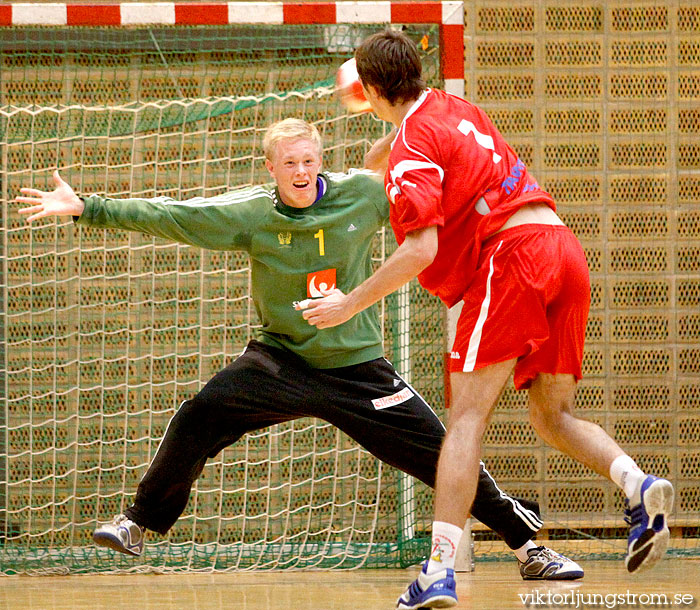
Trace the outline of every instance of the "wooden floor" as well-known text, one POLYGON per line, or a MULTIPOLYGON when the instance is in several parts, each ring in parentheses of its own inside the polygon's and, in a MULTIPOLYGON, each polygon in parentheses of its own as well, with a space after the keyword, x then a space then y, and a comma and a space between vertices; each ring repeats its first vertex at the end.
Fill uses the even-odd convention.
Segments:
MULTIPOLYGON (((163 575, 109 575, 32 577, 26 576, 0 577, 0 610, 345 610, 392 610, 395 606, 395 599, 416 575, 417 567, 406 570, 363 570, 348 572, 256 573, 163 575)), ((628 575, 620 561, 598 561, 580 562, 586 573, 583 580, 572 583, 522 582, 514 562, 477 563, 475 572, 458 575, 459 608, 485 609, 562 608, 581 610, 587 608, 656 608, 667 607, 697 609, 700 605, 700 559, 666 559, 653 570, 637 576, 628 575), (665 594, 668 603, 663 605, 644 595, 665 594)))

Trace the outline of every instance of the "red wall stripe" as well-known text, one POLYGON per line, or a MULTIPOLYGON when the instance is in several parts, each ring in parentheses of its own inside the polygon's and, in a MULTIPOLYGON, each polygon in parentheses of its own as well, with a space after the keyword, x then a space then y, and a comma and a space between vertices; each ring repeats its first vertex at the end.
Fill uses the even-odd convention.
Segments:
POLYGON ((0 6, 0 26, 7 26, 12 25, 12 7, 7 5, 3 6, 0 6))
POLYGON ((175 3, 175 21, 177 24, 192 25, 215 25, 228 24, 228 6, 225 4, 181 4, 175 3))
POLYGON ((304 2, 299 2, 295 3, 285 3, 283 6, 284 23, 291 24, 332 24, 336 23, 336 7, 334 3, 304 2))
POLYGON ((412 2, 408 3, 391 3, 391 23, 441 23, 442 19, 442 5, 433 3, 421 2, 412 2))
POLYGON ((111 25, 109 26, 121 25, 121 14, 119 5, 67 5, 67 24, 73 26, 91 26, 111 25))
POLYGON ((453 25, 442 25, 440 29, 442 42, 441 49, 441 56, 442 74, 443 78, 464 78, 464 49, 463 26, 458 24, 453 25))

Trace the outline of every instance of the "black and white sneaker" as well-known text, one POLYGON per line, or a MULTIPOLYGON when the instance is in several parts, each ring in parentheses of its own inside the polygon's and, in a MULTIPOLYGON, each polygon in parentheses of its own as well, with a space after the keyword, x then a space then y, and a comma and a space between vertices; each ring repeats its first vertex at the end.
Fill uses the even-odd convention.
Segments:
POLYGON ((145 528, 143 528, 124 515, 116 515, 110 523, 103 524, 96 529, 93 534, 93 540, 97 545, 109 548, 122 553, 134 556, 140 556, 143 550, 145 535, 145 528))
POLYGON ((524 580, 574 580, 582 578, 584 574, 583 570, 578 564, 562 555, 544 546, 540 546, 528 550, 529 559, 525 562, 519 562, 520 574, 524 580))

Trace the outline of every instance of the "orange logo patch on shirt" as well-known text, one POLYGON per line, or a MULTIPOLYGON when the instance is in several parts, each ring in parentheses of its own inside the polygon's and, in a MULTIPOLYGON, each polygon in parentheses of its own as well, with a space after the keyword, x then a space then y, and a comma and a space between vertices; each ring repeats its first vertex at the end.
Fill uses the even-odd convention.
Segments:
POLYGON ((307 274, 307 297, 311 298, 315 298, 327 296, 332 290, 336 288, 336 270, 334 267, 333 269, 329 269, 317 271, 307 274))

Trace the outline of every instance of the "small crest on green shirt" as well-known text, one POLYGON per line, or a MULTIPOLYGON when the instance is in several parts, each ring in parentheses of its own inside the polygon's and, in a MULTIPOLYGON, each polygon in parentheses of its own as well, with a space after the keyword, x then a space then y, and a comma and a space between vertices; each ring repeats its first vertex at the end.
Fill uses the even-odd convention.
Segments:
POLYGON ((277 235, 278 241, 280 245, 280 246, 284 247, 285 246, 290 246, 292 238, 292 236, 291 232, 279 232, 277 235))

